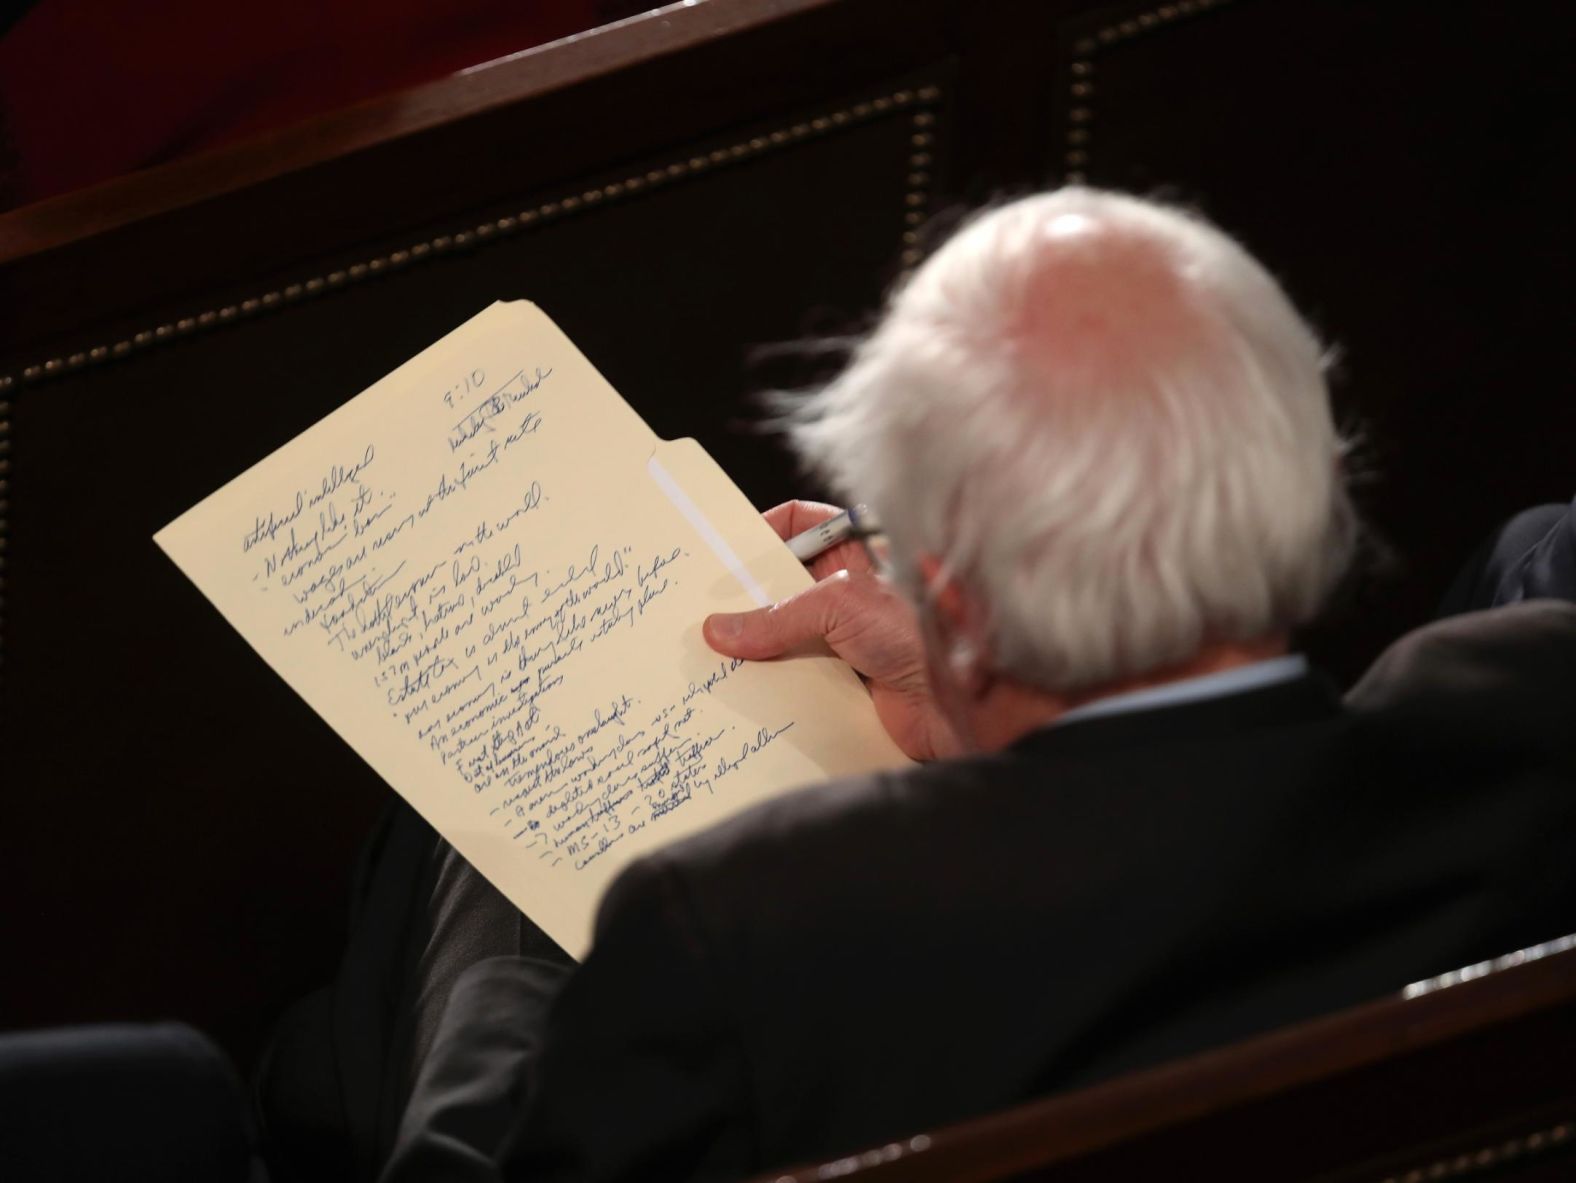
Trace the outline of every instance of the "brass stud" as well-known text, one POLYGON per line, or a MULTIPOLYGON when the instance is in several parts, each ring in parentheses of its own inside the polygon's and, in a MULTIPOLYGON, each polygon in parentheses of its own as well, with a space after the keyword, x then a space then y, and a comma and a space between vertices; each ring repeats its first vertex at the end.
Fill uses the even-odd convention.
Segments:
POLYGON ((71 368, 79 368, 87 362, 87 356, 85 352, 77 352, 70 355, 66 360, 67 366, 71 368))
POLYGON ((908 175, 907 180, 909 185, 916 188, 923 187, 929 184, 930 178, 929 174, 924 172, 915 172, 908 175))
POLYGON ((588 204, 594 204, 602 201, 602 194, 600 190, 594 189, 582 193, 581 197, 582 201, 588 204))
POLYGON ((923 204, 925 199, 923 194, 911 192, 905 195, 905 203, 911 206, 918 206, 923 204))
MULTIPOLYGON (((811 128, 816 131, 824 131, 830 126, 829 121, 824 117, 817 117, 810 121, 811 128)), ((882 109, 878 103, 877 110, 882 109)))
POLYGON ((905 212, 904 219, 907 224, 915 227, 924 221, 924 214, 917 210, 910 210, 905 212))
MULTIPOLYGON (((665 171, 669 177, 678 177, 683 175, 688 171, 685 165, 681 163, 676 163, 668 166, 665 171)), ((732 150, 735 155, 742 154, 742 148, 736 147, 732 150)))
POLYGON ((749 143, 752 150, 757 151, 762 151, 767 147, 768 141, 763 137, 752 137, 749 143))
POLYGON ((604 187, 604 195, 610 199, 619 197, 623 194, 625 186, 622 182, 613 182, 604 187))
POLYGON ((431 248, 429 243, 424 242, 414 244, 409 248, 412 258, 420 258, 425 256, 430 252, 431 248))
POLYGON ((884 112, 890 109, 892 102, 891 98, 885 97, 878 97, 872 101, 872 106, 875 112, 884 112))
POLYGON ((916 244, 919 240, 919 236, 917 232, 913 230, 905 230, 902 235, 902 240, 905 244, 912 245, 916 244))
POLYGON ((123 355, 130 352, 132 348, 132 343, 128 340, 123 340, 116 343, 112 348, 112 352, 117 355, 123 355))
POLYGON ((1142 13, 1138 18, 1139 25, 1143 28, 1151 28, 1156 22, 1156 16, 1152 13, 1142 13))
POLYGON ((728 153, 724 150, 719 149, 712 151, 709 155, 709 160, 713 163, 722 163, 728 159, 728 153))
POLYGON ((1081 56, 1085 56, 1092 53, 1096 47, 1095 42, 1089 38, 1082 38, 1074 44, 1074 51, 1081 56))
POLYGON ((644 177, 638 176, 634 176, 626 179, 624 183, 627 189, 631 191, 637 191, 644 187, 646 181, 644 177))
POLYGON ((1070 144, 1079 144, 1086 143, 1090 137, 1087 128, 1078 127, 1069 129, 1067 135, 1067 139, 1070 144))
POLYGON ((1164 5, 1159 10, 1159 15, 1162 20, 1169 21, 1176 19, 1178 12, 1177 7, 1173 5, 1164 5))
POLYGON ((935 121, 934 115, 929 112, 921 111, 915 113, 912 118, 913 125, 917 127, 924 127, 932 125, 935 121))
POLYGON ((1071 85, 1070 90, 1071 95, 1078 97, 1088 96, 1093 92, 1093 88, 1091 84, 1084 82, 1078 82, 1071 85))
POLYGON ((132 340, 137 345, 145 345, 151 343, 153 339, 153 333, 144 329, 134 334, 132 340))
POLYGON ((839 111, 833 113, 830 117, 833 124, 838 125, 842 125, 846 123, 849 117, 847 111, 839 111))
POLYGON ((923 100, 927 101, 936 99, 940 97, 941 91, 939 87, 934 85, 927 85, 918 90, 918 97, 923 100))
POLYGON ((1064 179, 1067 184, 1081 184, 1086 182, 1086 176, 1082 172, 1074 171, 1066 173, 1064 179))
MULTIPOLYGON (((430 244, 432 249, 436 252, 447 251, 453 244, 453 240, 451 236, 444 235, 435 237, 430 244)), ((335 282, 332 273, 329 277, 330 283, 335 282)))
POLYGON ((916 133, 910 137, 910 141, 913 146, 917 148, 921 148, 928 147, 932 141, 932 136, 928 133, 916 133))
POLYGON ((522 225, 529 224, 537 220, 538 214, 537 210, 522 210, 518 215, 519 220, 522 225))
POLYGON ((1092 64, 1087 61, 1076 61, 1071 64, 1070 71, 1076 76, 1086 76, 1092 73, 1092 64))
POLYGON ((1098 37, 1101 42, 1108 44, 1115 41, 1118 36, 1117 29, 1109 27, 1099 30, 1098 37))
POLYGON ((1079 150, 1073 150, 1066 154, 1066 162, 1069 166, 1078 167, 1087 163, 1088 158, 1086 152, 1079 150))
POLYGON ((917 152, 910 155, 910 164, 912 167, 921 168, 929 166, 932 159, 929 153, 922 152, 917 152))
POLYGON ((191 317, 185 317, 179 319, 176 323, 177 330, 184 333, 192 330, 196 324, 195 318, 191 317))
POLYGON ((865 118, 869 116, 873 109, 872 104, 868 102, 856 103, 852 109, 854 115, 859 118, 865 118))
POLYGON ((770 133, 769 138, 773 144, 780 145, 788 141, 789 136, 784 130, 777 130, 770 133))
POLYGON ((319 277, 313 277, 306 282, 305 287, 308 292, 317 292, 323 288, 325 281, 319 277))
POLYGON ((1088 122, 1091 117, 1091 111, 1085 107, 1075 107, 1070 110, 1068 114, 1069 120, 1074 123, 1079 123, 1088 122))
POLYGON ((48 360, 44 364, 44 371, 47 373, 57 373, 64 367, 61 359, 56 358, 48 360))
POLYGON ((914 96, 912 91, 906 90, 902 90, 894 93, 891 97, 892 102, 898 105, 906 105, 911 102, 914 96))
POLYGON ((242 313, 253 313, 259 308, 260 302, 255 298, 249 298, 242 301, 241 306, 242 313))
POLYGON ((803 137, 809 134, 810 130, 810 126, 805 123, 799 123, 794 125, 790 129, 790 134, 796 137, 803 137))
POLYGON ((469 231, 459 231, 453 237, 453 242, 456 247, 468 246, 475 235, 469 231))
MULTIPOLYGON (((95 361, 102 360, 109 355, 109 349, 104 346, 99 346, 92 348, 89 352, 90 358, 95 361)), ((10 379, 7 378, 0 382, 0 389, 10 384, 10 379)))

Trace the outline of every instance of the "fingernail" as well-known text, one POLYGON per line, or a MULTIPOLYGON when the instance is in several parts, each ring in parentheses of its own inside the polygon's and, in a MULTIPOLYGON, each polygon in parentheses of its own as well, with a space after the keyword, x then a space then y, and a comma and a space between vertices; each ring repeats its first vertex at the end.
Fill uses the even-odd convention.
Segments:
POLYGON ((740 614, 726 613, 718 613, 708 617, 705 623, 710 632, 719 639, 730 639, 738 637, 743 629, 743 621, 740 614))

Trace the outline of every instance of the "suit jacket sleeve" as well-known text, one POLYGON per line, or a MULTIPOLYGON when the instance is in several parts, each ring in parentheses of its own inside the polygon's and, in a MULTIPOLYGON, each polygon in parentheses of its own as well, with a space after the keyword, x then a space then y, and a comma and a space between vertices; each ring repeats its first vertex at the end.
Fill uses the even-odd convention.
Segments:
POLYGON ((634 864, 614 883, 600 909, 594 950, 553 1002, 540 1054, 530 1069, 523 1115, 502 1148, 503 1174, 508 1180, 734 1179, 755 1169, 749 1078, 730 1008, 680 880, 658 855, 634 864))

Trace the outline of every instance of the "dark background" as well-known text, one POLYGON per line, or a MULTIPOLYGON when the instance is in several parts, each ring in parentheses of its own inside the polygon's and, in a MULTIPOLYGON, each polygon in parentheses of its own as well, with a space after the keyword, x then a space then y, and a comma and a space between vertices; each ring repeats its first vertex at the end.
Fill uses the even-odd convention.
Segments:
POLYGON ((714 0, 573 44, 0 216, 0 420, 3 424, 3 789, 0 793, 1 1019, 6 1026, 175 1015, 208 1029, 245 1064, 282 1005, 330 976, 342 937, 351 857, 387 789, 248 649, 149 540, 154 530, 494 299, 528 297, 543 306, 663 436, 696 435, 760 507, 806 490, 775 438, 761 432, 757 390, 814 376, 814 363, 751 362, 760 347, 866 324, 888 285, 959 208, 1071 177, 1194 203, 1263 258, 1340 354, 1335 386, 1341 418, 1359 432, 1360 500, 1389 557, 1353 586, 1343 611, 1306 639, 1314 658, 1347 681, 1388 641, 1429 616, 1454 567, 1489 527, 1523 504, 1571 497, 1576 410, 1569 388, 1568 41, 1555 4, 1255 0, 1167 5, 944 0, 714 0), (661 179, 564 210, 561 200, 656 171, 661 179))

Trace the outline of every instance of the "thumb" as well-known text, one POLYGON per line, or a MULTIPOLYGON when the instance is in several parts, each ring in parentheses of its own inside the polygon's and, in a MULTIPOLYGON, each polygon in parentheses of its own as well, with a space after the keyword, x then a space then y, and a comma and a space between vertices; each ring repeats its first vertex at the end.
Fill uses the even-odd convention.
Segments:
POLYGON ((751 660, 763 660, 776 657, 807 642, 824 639, 838 621, 842 602, 848 591, 846 572, 840 572, 795 595, 764 608, 740 613, 718 613, 707 617, 703 625, 703 637, 712 648, 725 655, 751 660))

